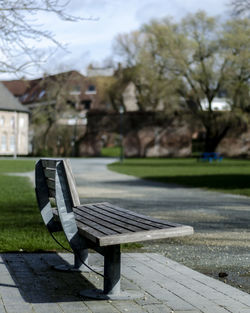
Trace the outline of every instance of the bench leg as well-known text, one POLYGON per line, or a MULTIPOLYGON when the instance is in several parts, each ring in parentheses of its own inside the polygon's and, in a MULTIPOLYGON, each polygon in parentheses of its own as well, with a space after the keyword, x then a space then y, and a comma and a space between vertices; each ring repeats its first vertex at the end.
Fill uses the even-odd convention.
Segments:
POLYGON ((87 264, 88 266, 88 249, 84 249, 80 252, 74 254, 74 267, 76 270, 83 271, 89 271, 89 270, 83 263, 83 262, 87 264), (78 254, 80 253, 80 255, 78 254))
POLYGON ((105 247, 104 254, 104 286, 103 290, 96 289, 92 290, 84 290, 80 292, 81 296, 89 298, 106 300, 110 299, 111 300, 130 300, 139 298, 143 297, 143 294, 138 292, 134 290, 128 291, 121 291, 120 287, 121 273, 121 258, 120 245, 105 247))
POLYGON ((117 246, 112 246, 108 247, 105 249, 104 262, 104 294, 112 295, 116 295, 120 294, 120 288, 121 266, 121 258, 120 245, 115 245, 117 246))
POLYGON ((81 252, 75 253, 74 254, 74 265, 66 264, 64 264, 53 266, 53 270, 54 269, 58 271, 69 272, 75 271, 80 272, 87 272, 91 271, 81 262, 84 261, 88 266, 88 249, 83 249, 81 252), (80 256, 79 254, 80 253, 80 256))

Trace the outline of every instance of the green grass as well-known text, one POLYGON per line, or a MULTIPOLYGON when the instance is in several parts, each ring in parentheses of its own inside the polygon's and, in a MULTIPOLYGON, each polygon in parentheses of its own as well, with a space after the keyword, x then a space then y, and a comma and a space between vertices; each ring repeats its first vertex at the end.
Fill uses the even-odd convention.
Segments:
MULTIPOLYGON (((51 238, 41 218, 36 202, 34 188, 28 178, 24 177, 10 176, 0 174, 0 252, 15 251, 29 251, 62 250, 51 238)), ((22 172, 34 170, 34 161, 26 160, 0 160, 0 173, 14 172, 22 172)), ((66 244, 66 242, 63 236, 59 235, 59 240, 66 244)))
POLYGON ((109 165, 109 169, 122 173, 156 181, 166 183, 173 183, 193 187, 197 187, 229 193, 250 196, 250 160, 224 159, 220 162, 211 162, 213 163, 198 161, 194 158, 190 159, 158 159, 148 158, 146 159, 126 159, 123 163, 117 162, 109 165))
POLYGON ((106 148, 102 148, 101 152, 101 156, 104 157, 120 157, 121 152, 121 148, 119 147, 104 147, 106 148))
POLYGON ((0 160, 0 173, 19 172, 28 172, 34 170, 35 162, 36 161, 30 160, 16 160, 12 159, 14 160, 0 160))

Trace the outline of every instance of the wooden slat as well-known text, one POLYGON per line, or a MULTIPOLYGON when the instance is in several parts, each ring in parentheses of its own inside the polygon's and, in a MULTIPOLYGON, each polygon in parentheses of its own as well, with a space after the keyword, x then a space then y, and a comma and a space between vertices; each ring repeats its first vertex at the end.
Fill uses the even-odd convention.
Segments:
POLYGON ((78 221, 76 221, 78 228, 80 236, 81 235, 95 244, 95 245, 100 246, 100 238, 103 236, 100 236, 98 231, 96 231, 90 227, 86 226, 87 225, 83 225, 78 221))
POLYGON ((43 167, 46 168, 51 168, 51 169, 55 168, 56 164, 56 163, 60 161, 60 159, 41 159, 43 167))
POLYGON ((142 219, 145 223, 147 222, 152 223, 150 222, 157 223, 160 225, 166 226, 169 227, 175 227, 182 226, 182 225, 175 223, 158 219, 144 215, 140 214, 134 212, 117 206, 109 203, 107 202, 102 202, 104 203, 100 203, 100 205, 103 205, 109 209, 112 209, 116 211, 119 211, 119 214, 125 214, 129 216, 131 216, 131 218, 135 218, 136 216, 137 220, 138 220, 142 219))
POLYGON ((117 233, 117 232, 107 228, 97 223, 91 219, 85 218, 87 217, 82 217, 77 214, 75 214, 76 221, 80 222, 83 225, 87 226, 96 231, 100 232, 103 235, 101 236, 108 235, 116 235, 117 233))
POLYGON ((167 238, 184 236, 193 234, 193 228, 189 226, 179 226, 179 227, 163 229, 154 230, 148 231, 144 231, 133 233, 116 235, 116 236, 112 235, 103 237, 100 238, 99 243, 100 246, 106 246, 120 244, 124 243, 128 243, 144 241, 167 238))
POLYGON ((55 190, 55 181, 50 179, 46 179, 46 182, 49 189, 54 190, 55 190))
POLYGON ((44 174, 46 178, 52 179, 55 180, 55 169, 53 169, 45 168, 44 170, 44 174))
POLYGON ((126 210, 122 208, 113 205, 109 203, 105 202, 106 203, 102 203, 94 204, 94 205, 99 207, 110 212, 114 212, 116 214, 124 217, 127 219, 135 220, 142 223, 146 225, 150 225, 154 227, 164 228, 167 227, 177 227, 182 225, 178 224, 177 224, 166 221, 161 220, 149 217, 149 216, 142 215, 129 210, 126 210))
POLYGON ((119 223, 119 225, 129 229, 132 231, 139 231, 152 229, 159 228, 158 225, 150 225, 136 221, 130 217, 126 217, 119 214, 119 212, 113 212, 115 211, 109 212, 108 210, 104 209, 97 204, 98 205, 85 205, 80 209, 83 211, 87 210, 93 214, 96 212, 101 215, 102 218, 107 220, 114 224, 115 222, 119 223))
POLYGON ((106 228, 114 231, 118 233, 126 233, 130 232, 141 231, 141 229, 136 227, 132 228, 129 224, 127 225, 124 223, 120 223, 108 218, 103 217, 102 215, 94 212, 93 214, 90 212, 86 210, 83 211, 76 208, 75 210, 74 208, 74 213, 84 218, 88 218, 88 219, 93 221, 106 228))
POLYGON ((76 185, 73 173, 71 169, 70 163, 68 159, 67 159, 62 162, 64 162, 64 166, 68 182, 68 183, 70 190, 72 200, 73 204, 73 206, 76 206, 80 205, 80 201, 78 193, 76 187, 76 185))
POLYGON ((56 195, 55 190, 49 189, 49 197, 54 198, 55 198, 55 193, 56 195))

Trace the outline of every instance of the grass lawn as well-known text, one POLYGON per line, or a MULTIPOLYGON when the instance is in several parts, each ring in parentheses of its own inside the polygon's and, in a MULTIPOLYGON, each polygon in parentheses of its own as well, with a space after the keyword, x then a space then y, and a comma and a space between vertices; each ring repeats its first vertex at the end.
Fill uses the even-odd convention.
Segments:
POLYGON ((32 160, 28 160, 10 159, 0 159, 0 173, 20 172, 28 172, 34 170, 35 163, 36 162, 32 160))
MULTIPOLYGON (((13 251, 23 251, 62 250, 52 239, 44 225, 37 207, 34 189, 29 179, 25 177, 8 176, 3 173, 12 172, 24 172, 34 170, 35 162, 30 160, 0 160, 0 231, 0 252, 13 251)), ((59 235, 59 240, 66 244, 63 236, 59 235)))
POLYGON ((121 173, 161 182, 168 183, 173 183, 193 187, 199 187, 207 189, 229 193, 245 195, 250 197, 250 160, 224 159, 220 162, 212 162, 212 163, 201 161, 197 162, 197 160, 193 158, 185 159, 164 159, 148 158, 146 159, 126 159, 123 163, 117 162, 109 165, 109 169, 121 173))
POLYGON ((117 147, 106 147, 102 148, 101 152, 101 156, 104 157, 118 157, 116 158, 120 157, 121 153, 121 148, 116 146, 117 147))

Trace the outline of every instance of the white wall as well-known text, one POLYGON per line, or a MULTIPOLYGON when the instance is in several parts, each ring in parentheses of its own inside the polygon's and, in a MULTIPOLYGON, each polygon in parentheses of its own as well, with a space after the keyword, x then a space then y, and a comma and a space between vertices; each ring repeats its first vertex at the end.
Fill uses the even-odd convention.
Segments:
POLYGON ((28 113, 24 113, 5 111, 0 111, 0 155, 15 155, 13 154, 22 155, 28 155, 28 131, 29 117, 28 113))

